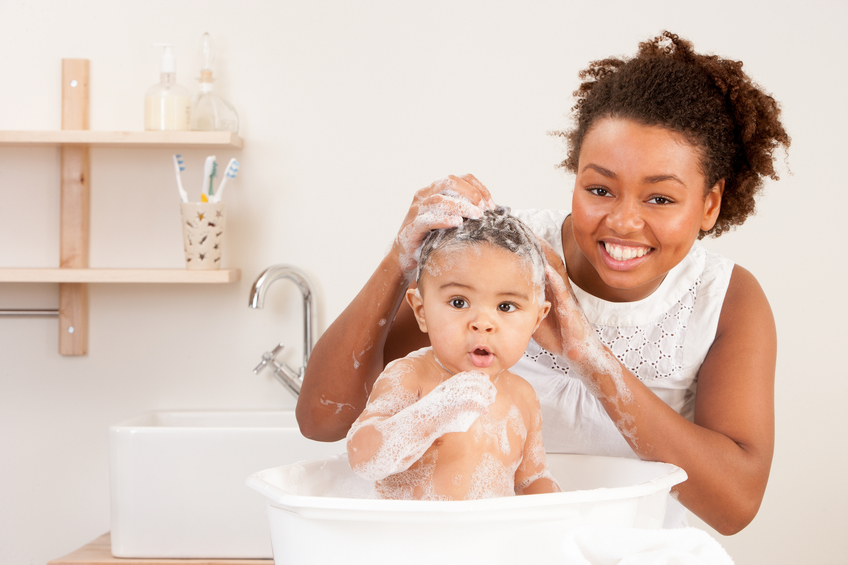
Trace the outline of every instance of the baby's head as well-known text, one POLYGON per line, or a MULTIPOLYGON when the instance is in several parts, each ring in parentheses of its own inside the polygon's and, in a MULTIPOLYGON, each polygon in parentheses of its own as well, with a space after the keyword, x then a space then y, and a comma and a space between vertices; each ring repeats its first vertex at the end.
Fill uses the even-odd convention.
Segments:
POLYGON ((492 211, 486 211, 481 219, 467 219, 458 227, 431 232, 423 243, 419 261, 418 288, 408 290, 407 298, 422 331, 429 334, 434 353, 442 365, 451 373, 473 370, 482 371, 493 376, 517 363, 535 331, 551 307, 544 299, 545 278, 544 267, 545 263, 540 244, 530 230, 503 207, 492 211))
POLYGON ((468 248, 485 243, 508 250, 527 263, 527 272, 531 282, 537 289, 537 299, 540 304, 544 302, 545 274, 546 261, 539 241, 526 225, 514 216, 510 215, 510 207, 499 206, 493 210, 486 210, 481 219, 467 219, 458 227, 431 231, 423 241, 418 264, 417 281, 420 286, 422 273, 429 270, 432 275, 438 267, 434 266, 430 260, 432 256, 438 254, 444 259, 448 257, 451 251, 468 248))

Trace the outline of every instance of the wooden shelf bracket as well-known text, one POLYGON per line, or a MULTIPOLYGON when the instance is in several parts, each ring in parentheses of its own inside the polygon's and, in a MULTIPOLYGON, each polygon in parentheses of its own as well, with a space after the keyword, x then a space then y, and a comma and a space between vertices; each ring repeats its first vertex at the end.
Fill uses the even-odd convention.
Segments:
MULTIPOLYGON (((90 155, 88 145, 62 145, 61 150, 60 256, 60 268, 87 268, 89 263, 90 203, 90 155)), ((88 283, 59 283, 59 352, 63 355, 86 355, 88 347, 88 316, 89 312, 88 283)), ((89 130, 89 61, 85 59, 62 59, 62 130, 89 130)))

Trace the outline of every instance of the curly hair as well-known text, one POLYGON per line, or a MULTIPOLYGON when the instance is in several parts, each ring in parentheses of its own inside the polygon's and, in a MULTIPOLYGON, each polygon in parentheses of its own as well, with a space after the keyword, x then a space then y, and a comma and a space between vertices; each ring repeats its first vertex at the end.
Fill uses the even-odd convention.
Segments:
POLYGON ((788 150, 791 140, 781 123, 779 104, 742 71, 742 62, 695 53, 691 42, 667 31, 653 39, 639 44, 638 54, 629 60, 610 58, 594 62, 579 74, 582 84, 574 94, 578 103, 572 108, 574 124, 570 130, 555 134, 566 138, 569 147, 567 158, 559 165, 576 174, 581 146, 586 134, 598 120, 606 118, 624 118, 646 125, 663 127, 682 134, 699 153, 707 190, 724 178, 725 184, 720 212, 714 228, 700 234, 699 238, 709 235, 716 237, 745 221, 755 211, 755 196, 763 189, 764 177, 779 180, 774 167, 774 152, 780 145, 788 150))

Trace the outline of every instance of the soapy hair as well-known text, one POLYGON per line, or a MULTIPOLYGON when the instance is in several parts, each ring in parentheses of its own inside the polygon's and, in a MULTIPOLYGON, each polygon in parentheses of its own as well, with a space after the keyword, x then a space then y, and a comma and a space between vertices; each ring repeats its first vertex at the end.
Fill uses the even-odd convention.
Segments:
POLYGON ((432 254, 439 251, 465 248, 483 243, 487 243, 508 250, 527 262, 530 269, 531 281, 538 290, 543 302, 545 283, 545 261, 542 248, 537 238, 526 225, 510 213, 510 208, 501 206, 491 210, 485 210, 481 219, 465 219, 459 227, 433 230, 424 238, 421 248, 417 277, 418 282, 427 268, 432 254))
POLYGON ((779 179, 774 167, 774 152, 779 147, 788 148, 791 140, 780 121, 780 109, 777 102, 742 71, 742 62, 696 53, 691 42, 666 31, 654 39, 640 44, 638 54, 632 59, 610 58, 594 62, 579 74, 583 82, 574 94, 578 103, 572 108, 575 125, 568 131, 555 133, 565 138, 569 145, 567 158, 560 165, 576 174, 582 141, 595 123, 604 118, 629 119, 648 126, 659 126, 681 134, 699 153, 707 191, 723 178, 725 183, 720 213, 714 227, 700 234, 718 236, 745 221, 755 211, 755 197, 762 189, 765 177, 779 179))

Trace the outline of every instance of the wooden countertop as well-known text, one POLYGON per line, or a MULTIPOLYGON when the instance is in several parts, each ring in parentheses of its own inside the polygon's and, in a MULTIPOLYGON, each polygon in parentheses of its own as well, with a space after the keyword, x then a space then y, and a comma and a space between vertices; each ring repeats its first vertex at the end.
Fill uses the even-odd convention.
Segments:
POLYGON ((169 558, 162 559, 142 558, 116 558, 111 555, 111 542, 110 533, 106 533, 95 540, 63 557, 49 561, 47 565, 273 565, 273 559, 201 559, 169 558))

